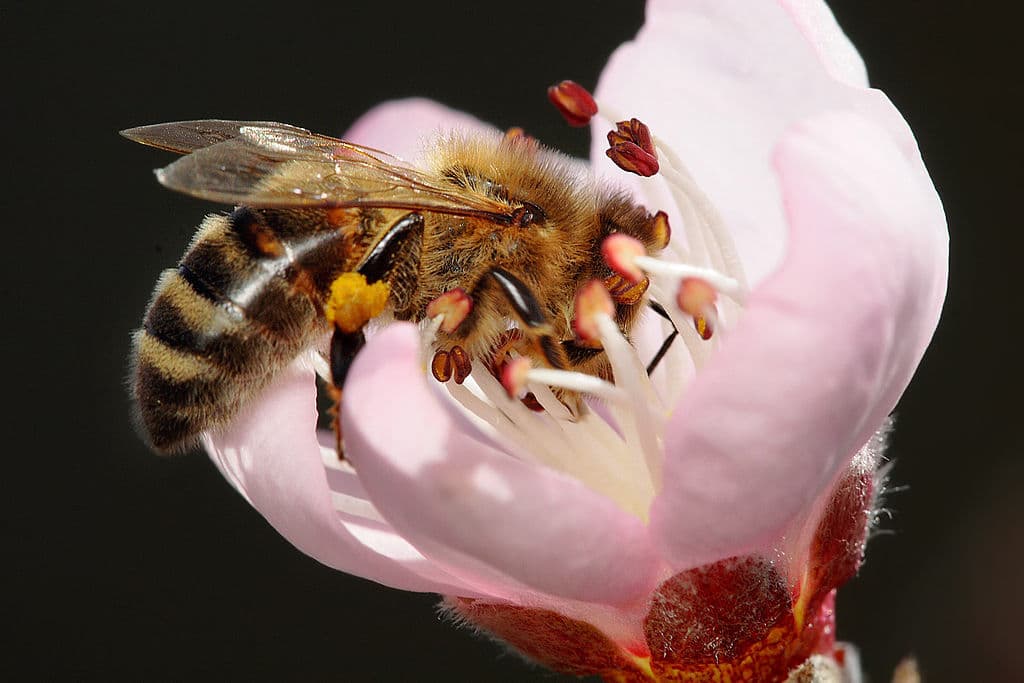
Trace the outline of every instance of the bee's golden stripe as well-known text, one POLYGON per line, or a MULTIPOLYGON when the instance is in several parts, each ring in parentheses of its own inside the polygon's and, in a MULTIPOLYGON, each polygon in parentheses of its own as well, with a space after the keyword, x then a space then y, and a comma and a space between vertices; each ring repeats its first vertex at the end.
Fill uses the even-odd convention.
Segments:
POLYGON ((146 331, 142 330, 137 333, 135 338, 136 350, 140 363, 148 363, 160 369, 161 374, 169 380, 179 384, 197 380, 216 379, 223 374, 223 369, 201 356, 172 348, 146 331))

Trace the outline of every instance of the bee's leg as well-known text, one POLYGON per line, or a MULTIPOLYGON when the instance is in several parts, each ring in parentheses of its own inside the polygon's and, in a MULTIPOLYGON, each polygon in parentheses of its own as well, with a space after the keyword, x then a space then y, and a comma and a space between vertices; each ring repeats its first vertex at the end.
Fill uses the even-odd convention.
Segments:
POLYGON ((369 251, 357 269, 371 284, 381 280, 392 281, 399 263, 415 259, 424 224, 423 215, 410 212, 391 225, 385 233, 369 251))
POLYGON ((562 345, 554 336, 552 327, 532 291, 520 280, 510 272, 500 267, 495 267, 487 273, 490 278, 509 302, 515 315, 519 320, 523 333, 534 342, 541 355, 550 366, 557 369, 567 369, 570 364, 562 345))
POLYGON ((608 291, 612 299, 617 305, 624 306, 634 306, 641 301, 649 286, 650 282, 646 277, 636 283, 631 282, 617 274, 613 274, 603 280, 603 284, 608 291))
POLYGON ((423 228, 423 218, 420 214, 410 213, 395 222, 369 251, 355 272, 342 273, 331 285, 329 299, 325 307, 325 317, 333 326, 329 355, 331 385, 330 391, 335 402, 333 421, 338 457, 344 458, 340 410, 344 383, 354 358, 365 344, 364 326, 373 318, 381 314, 394 293, 391 284, 399 265, 409 260, 423 228))
POLYGON ((329 350, 330 386, 329 390, 335 404, 332 412, 338 457, 343 459, 340 407, 344 382, 355 356, 365 344, 363 329, 368 321, 382 312, 387 302, 391 290, 386 282, 369 283, 362 273, 347 272, 342 274, 332 283, 330 297, 325 308, 325 317, 334 326, 329 350))
POLYGON ((337 454, 339 459, 344 459, 344 454, 340 411, 343 392, 342 388, 349 369, 356 355, 365 344, 365 337, 361 329, 355 332, 347 333, 336 328, 331 339, 329 354, 329 363, 331 375, 331 381, 329 391, 335 405, 331 409, 333 429, 335 436, 337 454))

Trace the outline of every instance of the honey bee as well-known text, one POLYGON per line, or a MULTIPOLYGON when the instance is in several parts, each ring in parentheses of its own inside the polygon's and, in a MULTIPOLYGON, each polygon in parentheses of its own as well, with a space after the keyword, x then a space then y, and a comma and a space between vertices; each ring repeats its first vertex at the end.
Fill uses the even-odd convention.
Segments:
MULTIPOLYGON (((161 274, 141 325, 133 338, 131 390, 142 430, 155 451, 172 452, 190 447, 202 432, 224 425, 299 354, 312 347, 320 347, 330 369, 330 383, 339 397, 349 365, 365 342, 363 327, 380 316, 416 322, 426 319, 429 305, 446 293, 459 293, 472 308, 454 329, 444 325, 436 334, 432 371, 439 381, 464 381, 474 359, 496 372, 512 350, 540 364, 611 378, 611 368, 602 350, 576 341, 572 326, 575 293, 590 279, 603 279, 615 303, 615 321, 628 337, 641 311, 647 282, 632 285, 613 273, 601 258, 601 242, 615 231, 636 237, 654 252, 667 246, 667 225, 621 192, 600 186, 575 161, 520 134, 446 135, 436 141, 426 167, 416 168, 383 152, 280 123, 201 120, 143 126, 121 132, 130 140, 184 155, 156 173, 159 181, 171 190, 237 206, 230 213, 210 215, 202 222, 179 264, 161 274)), ((562 393, 562 402, 579 407, 579 397, 562 393)))

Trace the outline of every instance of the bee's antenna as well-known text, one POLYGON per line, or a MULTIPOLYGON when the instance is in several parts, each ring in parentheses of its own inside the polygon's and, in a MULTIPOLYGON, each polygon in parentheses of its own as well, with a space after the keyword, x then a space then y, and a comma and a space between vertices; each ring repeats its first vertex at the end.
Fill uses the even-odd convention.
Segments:
POLYGON ((647 367, 646 371, 649 377, 655 371, 659 364, 666 354, 679 333, 674 323, 667 312, 661 304, 655 301, 649 301, 648 305, 653 311, 666 320, 672 325, 673 331, 664 341, 656 354, 647 367))

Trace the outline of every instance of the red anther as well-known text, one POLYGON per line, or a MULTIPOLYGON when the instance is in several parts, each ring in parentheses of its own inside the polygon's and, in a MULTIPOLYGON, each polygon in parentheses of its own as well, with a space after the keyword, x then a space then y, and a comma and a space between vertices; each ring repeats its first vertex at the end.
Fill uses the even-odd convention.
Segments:
POLYGON ((713 335, 714 330, 708 318, 702 315, 694 316, 694 327, 703 340, 709 340, 713 335))
POLYGON ((532 392, 527 392, 520 400, 522 404, 532 411, 537 412, 544 412, 544 407, 543 406, 532 392))
POLYGON ((598 111, 597 105, 589 91, 571 80, 565 80, 548 88, 548 98, 571 126, 580 127, 587 125, 591 119, 598 111))
POLYGON ((632 142, 650 155, 658 157, 647 125, 634 117, 628 121, 617 122, 615 131, 609 131, 607 137, 610 147, 627 142, 632 142))
POLYGON ((439 315, 444 316, 441 324, 440 329, 447 334, 453 333, 473 309, 473 301, 462 288, 455 288, 439 296, 429 303, 426 310, 427 317, 433 318, 439 315))
POLYGON ((622 233, 613 233, 603 240, 601 248, 602 256, 611 269, 631 283, 640 283, 644 278, 643 271, 635 264, 635 257, 646 255, 646 250, 642 242, 632 237, 622 233))
POLYGON ((606 155, 621 169, 645 177, 654 176, 659 170, 659 164, 656 156, 649 153, 633 142, 623 142, 614 145, 606 151, 606 155))
POLYGON ((455 345, 450 351, 454 379, 456 383, 461 385, 470 374, 472 367, 472 362, 468 353, 460 346, 455 345))
POLYGON ((448 352, 443 350, 438 350, 434 355, 431 362, 431 371, 433 375, 439 382, 444 383, 448 381, 452 375, 452 367, 451 358, 448 352))
POLYGON ((520 356, 506 362, 502 368, 500 380, 509 397, 514 399, 523 394, 527 381, 527 375, 531 367, 530 359, 520 356))
POLYGON ((680 310, 694 317, 705 316, 709 307, 713 307, 717 297, 717 292, 707 281, 696 277, 686 277, 681 280, 677 294, 677 304, 680 310))
POLYGON ((598 315, 614 316, 615 310, 614 304, 602 281, 598 280, 593 280, 580 288, 576 295, 574 306, 574 317, 572 325, 578 339, 583 345, 595 348, 601 348, 598 315))
POLYGON ((670 242, 671 238, 671 229, 669 223, 667 214, 663 211, 659 211, 652 217, 652 227, 651 232, 656 241, 655 248, 660 249, 666 248, 670 242))
POLYGON ((681 280, 677 294, 676 302, 679 309, 693 317, 695 327, 702 338, 706 340, 711 338, 714 332, 712 322, 717 316, 715 305, 717 294, 716 290, 705 280, 695 277, 686 277, 681 280))

